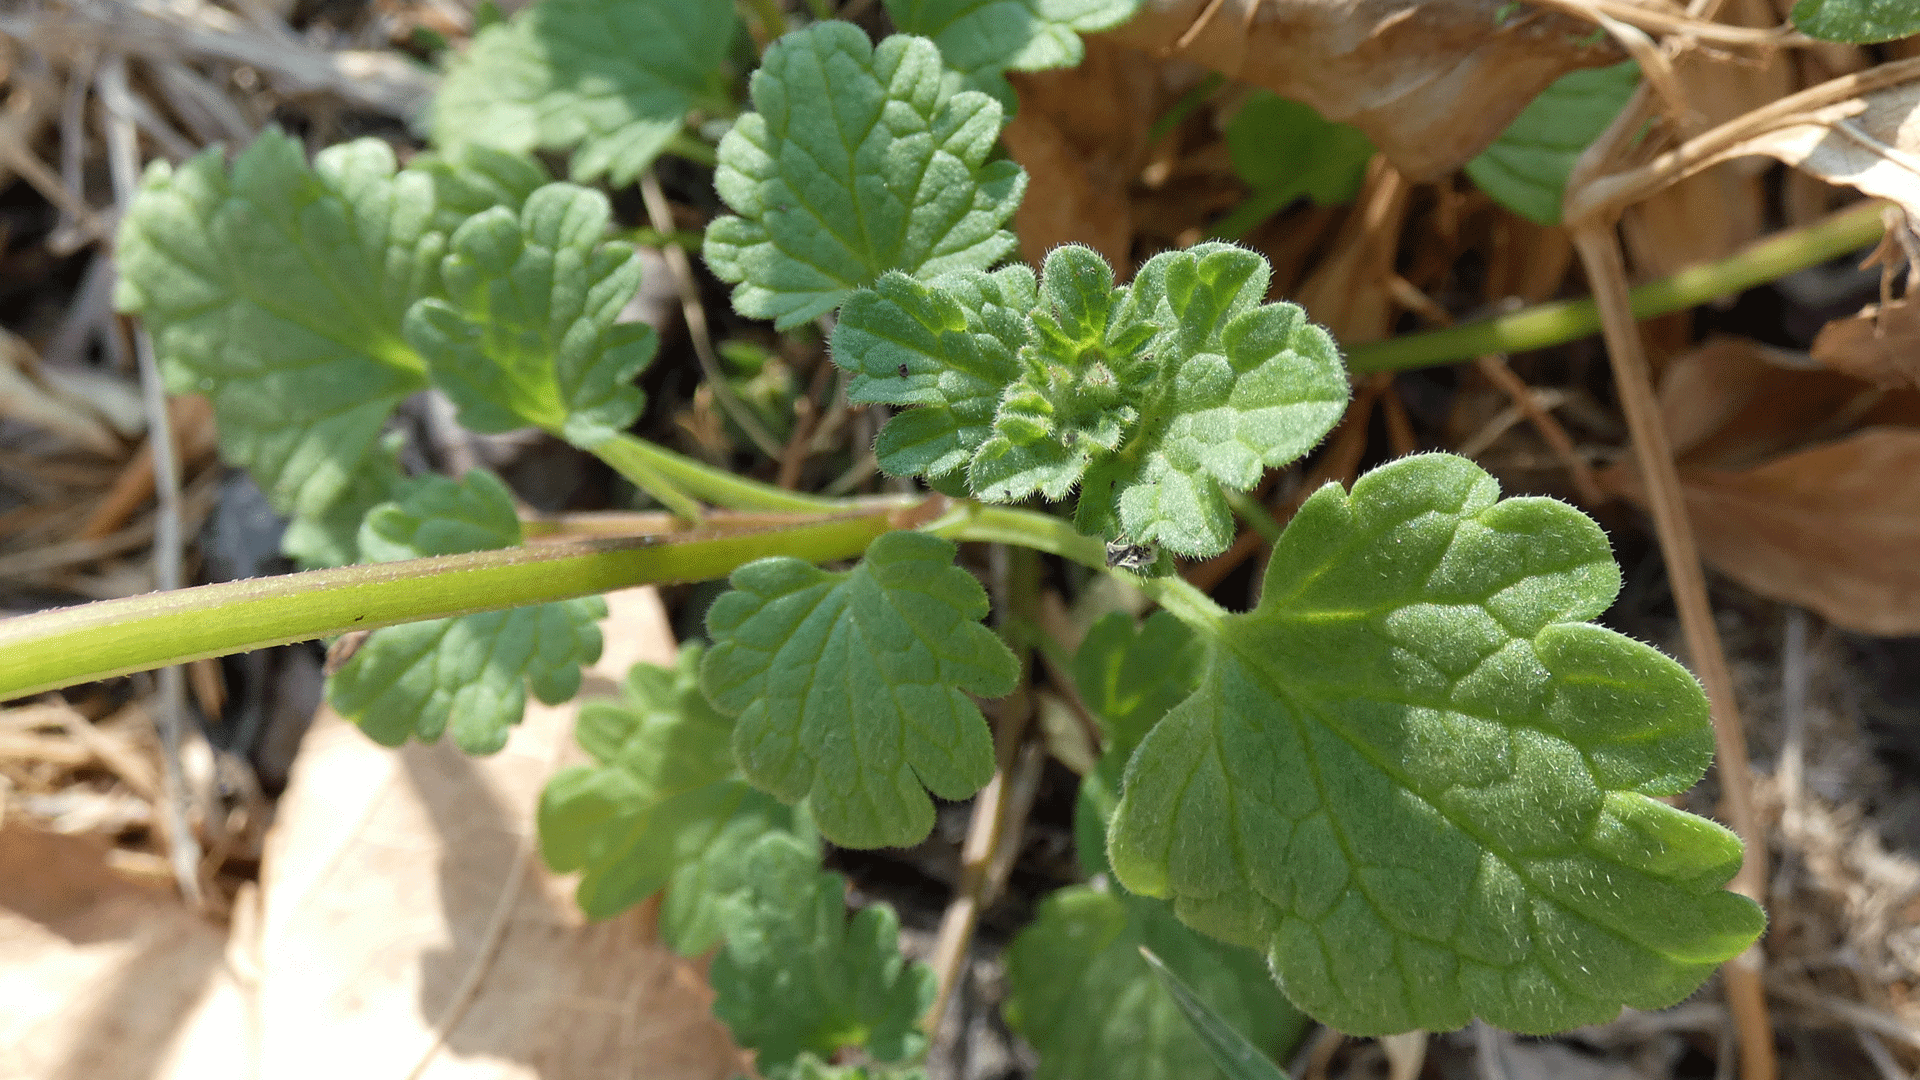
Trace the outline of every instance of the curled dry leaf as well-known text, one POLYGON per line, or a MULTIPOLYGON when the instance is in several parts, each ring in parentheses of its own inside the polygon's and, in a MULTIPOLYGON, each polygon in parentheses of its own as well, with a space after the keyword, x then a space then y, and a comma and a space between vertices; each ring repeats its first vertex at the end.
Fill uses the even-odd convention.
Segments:
POLYGON ((1853 317, 1833 320, 1822 329, 1811 347, 1814 359, 1829 368, 1884 387, 1920 387, 1920 302, 1909 296, 1883 305, 1870 305, 1853 317))
POLYGON ((1134 19, 1105 36, 1151 53, 1180 55, 1237 79, 1310 104, 1327 118, 1358 126, 1403 174, 1414 180, 1435 180, 1465 163, 1492 142, 1534 95, 1568 71, 1620 62, 1625 55, 1587 21, 1494 0, 1148 0, 1134 19))
POLYGON ((1148 160, 1148 130, 1159 108, 1160 65, 1130 49, 1099 38, 1087 40, 1085 61, 1077 67, 1007 75, 1020 99, 1020 108, 1003 134, 1009 153, 1029 174, 1027 194, 1014 218, 1024 257, 1037 266, 1053 248, 1076 241, 1094 248, 1114 266, 1122 281, 1130 276, 1133 221, 1128 188, 1148 160))
MULTIPOLYGON (((1809 608, 1839 628, 1888 636, 1920 633, 1920 521, 1920 429, 1876 428, 1857 432, 1838 441, 1790 453, 1748 470, 1725 470, 1683 466, 1679 471, 1686 505, 1703 557, 1721 571, 1760 595, 1809 608)), ((1638 470, 1629 463, 1610 468, 1600 478, 1603 486, 1644 505, 1645 495, 1638 470)))

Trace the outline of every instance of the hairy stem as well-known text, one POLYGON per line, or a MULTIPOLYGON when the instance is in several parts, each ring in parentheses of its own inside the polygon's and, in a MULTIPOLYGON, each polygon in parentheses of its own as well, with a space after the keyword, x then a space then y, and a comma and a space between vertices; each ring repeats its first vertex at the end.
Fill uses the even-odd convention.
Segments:
MULTIPOLYGON (((1638 286, 1628 293, 1633 316, 1645 318, 1681 310, 1765 283, 1846 254, 1874 242, 1882 233, 1881 203, 1872 201, 1796 230, 1779 233, 1725 259, 1693 267, 1638 286)), ((1453 363, 1483 355, 1539 349, 1578 340, 1601 329, 1600 311, 1592 299, 1544 303, 1495 318, 1353 346, 1347 352, 1348 367, 1356 373, 1402 370, 1453 363)))

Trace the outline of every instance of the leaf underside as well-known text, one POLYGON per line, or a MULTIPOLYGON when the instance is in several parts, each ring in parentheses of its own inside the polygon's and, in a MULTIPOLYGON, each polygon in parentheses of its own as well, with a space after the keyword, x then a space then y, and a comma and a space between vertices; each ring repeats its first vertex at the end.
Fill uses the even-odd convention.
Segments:
POLYGON ((1765 927, 1758 906, 1721 888, 1739 866, 1740 844, 1726 829, 1656 801, 1694 783, 1713 750, 1704 695, 1682 667, 1649 647, 1590 624, 1618 591, 1619 574, 1597 525, 1563 503, 1537 498, 1498 500, 1494 480, 1465 459, 1435 454, 1399 460, 1362 478, 1350 495, 1332 484, 1307 500, 1274 550, 1259 606, 1209 634, 1202 686, 1147 734, 1128 767, 1108 854, 1129 890, 1170 899, 1189 926, 1266 952, 1283 991, 1307 1013, 1354 1035, 1457 1028, 1475 1016, 1517 1032, 1548 1032, 1608 1020, 1624 1005, 1651 1009, 1676 1003, 1765 927))
POLYGON ((733 573, 732 588, 711 606, 707 621, 714 643, 702 665, 701 685, 718 709, 737 716, 732 743, 740 768, 755 785, 787 802, 807 801, 820 832, 840 845, 854 847, 904 846, 920 842, 932 828, 933 807, 926 790, 948 799, 966 799, 987 782, 995 764, 985 721, 967 693, 996 696, 1012 691, 1018 666, 1006 645, 978 622, 988 608, 984 590, 972 576, 953 565, 955 546, 938 538, 903 530, 880 536, 853 570, 835 574, 787 557, 758 560, 733 573))

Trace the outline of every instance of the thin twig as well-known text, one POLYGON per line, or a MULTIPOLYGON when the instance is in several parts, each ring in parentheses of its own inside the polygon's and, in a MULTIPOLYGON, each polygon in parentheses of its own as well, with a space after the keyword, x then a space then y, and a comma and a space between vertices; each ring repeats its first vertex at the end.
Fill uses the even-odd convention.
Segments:
POLYGON ((1529 422, 1568 472, 1576 492, 1584 505, 1592 507, 1609 501, 1598 485, 1590 466, 1580 455, 1571 437, 1535 395, 1531 388, 1513 372, 1504 359, 1496 355, 1484 355, 1476 359, 1476 364, 1483 376, 1508 395, 1515 407, 1529 422))
MULTIPOLYGON (((181 588, 183 552, 179 466, 165 392, 149 335, 124 318, 120 326, 132 333, 147 416, 157 504, 153 558, 156 590, 171 591, 181 588)), ((166 815, 169 822, 169 856, 181 893, 195 909, 206 904, 199 877, 201 851, 186 814, 187 793, 180 750, 185 720, 185 689, 182 669, 173 666, 160 669, 157 723, 165 764, 166 815)), ((95 84, 101 99, 110 170, 117 204, 123 216, 137 188, 139 168, 137 144, 124 55, 111 55, 102 66, 95 84)))
MULTIPOLYGON (((658 249, 674 277, 690 339, 707 383, 720 407, 767 457, 779 461, 782 447, 738 397, 722 375, 705 314, 687 255, 678 245, 667 244, 658 249)), ((673 228, 671 209, 654 173, 650 168, 639 176, 639 186, 650 224, 656 232, 666 236, 673 228)))
MULTIPOLYGON (((1613 225, 1587 222, 1574 229, 1573 238, 1597 300, 1623 412, 1627 420, 1690 658, 1708 694, 1722 791, 1721 813, 1745 845, 1745 857, 1729 888, 1764 904, 1767 879, 1767 841, 1754 810, 1745 736, 1732 681, 1708 599, 1704 573, 1681 492, 1671 444, 1662 419, 1641 337, 1629 306, 1624 262, 1613 225)), ((1722 967, 1730 1010, 1740 1037, 1740 1059, 1743 1080, 1775 1080, 1777 1065, 1761 976, 1763 960, 1758 943, 1722 967)))

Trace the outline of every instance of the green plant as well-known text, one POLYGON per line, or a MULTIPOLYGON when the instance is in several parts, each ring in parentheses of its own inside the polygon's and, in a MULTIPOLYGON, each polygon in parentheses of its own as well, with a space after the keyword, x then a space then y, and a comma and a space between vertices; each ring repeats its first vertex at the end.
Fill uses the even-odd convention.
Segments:
POLYGON ((1620 579, 1598 526, 1553 499, 1500 499, 1492 478, 1462 458, 1420 455, 1311 495, 1275 546, 1258 606, 1231 614, 1171 573, 1173 558, 1216 555, 1235 531, 1228 497, 1311 450, 1343 413, 1349 389, 1334 341, 1291 304, 1266 302, 1267 266, 1257 254, 1218 242, 1153 257, 1126 286, 1087 248, 1061 247, 1038 270, 1004 265, 1025 176, 994 154, 1004 67, 1074 59, 1075 31, 1112 24, 1130 4, 888 4, 944 40, 998 42, 951 72, 934 41, 822 21, 776 41, 751 79, 751 104, 714 151, 717 190, 732 212, 707 228, 704 253, 742 314, 789 327, 827 316, 851 401, 897 407, 875 447, 881 469, 948 493, 862 502, 801 495, 710 469, 631 435, 652 332, 615 318, 639 282, 632 249, 609 240, 606 196, 547 176, 515 150, 573 148, 572 177, 628 180, 673 146, 698 159, 687 111, 714 97, 737 34, 731 4, 704 0, 544 0, 512 22, 483 31, 434 106, 435 153, 405 166, 371 139, 325 150, 310 168, 289 138, 268 134, 228 166, 217 152, 150 172, 122 227, 122 303, 153 332, 172 387, 214 397, 229 459, 250 469, 291 524, 288 550, 317 574, 102 605, 0 625, 1 693, 18 693, 167 661, 355 629, 375 631, 329 685, 332 703, 382 743, 451 736, 468 753, 499 749, 526 700, 570 698, 599 646, 595 593, 637 582, 732 578, 676 670, 636 667, 617 702, 585 706, 577 735, 596 763, 557 774, 540 806, 541 849, 555 870, 581 870, 580 906, 605 917, 665 888, 665 938, 686 953, 715 947, 716 1009, 774 1076, 904 1075, 923 1045, 912 1024, 931 997, 930 975, 899 957, 891 913, 873 907, 847 921, 836 877, 819 873, 820 839, 851 847, 917 843, 932 827, 931 797, 968 798, 994 773, 993 737, 972 697, 1012 691, 1031 637, 985 629, 986 593, 954 560, 959 540, 1020 545, 1131 579, 1164 609, 1140 626, 1113 616, 1089 633, 1072 667, 1106 745, 1082 790, 1079 832, 1090 881, 1055 895, 1012 950, 1010 1019, 1041 1049, 1047 1076, 1111 1075, 1122 1059, 1169 1076, 1285 1044, 1299 1028, 1278 997, 1354 1034, 1489 1022, 1541 1033, 1679 1001, 1764 929, 1759 907, 1722 889, 1742 854, 1730 832, 1659 801, 1698 780, 1712 752, 1703 693, 1675 661, 1594 623, 1620 579), (663 505, 696 522, 712 507, 793 512, 794 523, 765 530, 525 547, 506 487, 491 476, 405 478, 381 431, 396 403, 432 384, 476 431, 540 428, 601 459, 663 505), (666 26, 694 44, 668 55, 654 40, 605 61, 565 47, 599 25, 666 26), (1145 1049, 1118 1044, 1106 1016, 1139 1018, 1145 1049), (1069 518, 1005 503, 1074 500, 1069 518), (827 1064, 848 1046, 865 1050, 868 1065, 827 1064), (1113 545, 1145 554, 1116 569, 1113 545))

